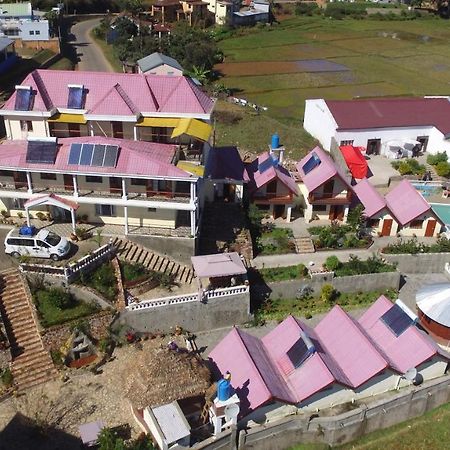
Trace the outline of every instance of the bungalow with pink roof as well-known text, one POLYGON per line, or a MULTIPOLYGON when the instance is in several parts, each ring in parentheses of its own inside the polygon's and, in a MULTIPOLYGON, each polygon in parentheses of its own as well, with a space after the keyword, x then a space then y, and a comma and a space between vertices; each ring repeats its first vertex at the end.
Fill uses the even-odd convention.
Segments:
POLYGON ((198 216, 197 177, 177 166, 179 155, 177 145, 101 137, 87 136, 72 138, 49 138, 7 141, 0 145, 0 209, 7 211, 12 216, 24 216, 27 211, 26 205, 38 197, 49 197, 39 200, 39 209, 35 207, 29 211, 35 217, 38 212, 50 214, 55 221, 71 223, 70 208, 54 204, 51 196, 55 194, 64 201, 75 204, 78 217, 91 223, 118 225, 124 226, 124 234, 143 233, 182 236, 196 237, 198 216))
POLYGON ((186 144, 186 151, 201 151, 211 134, 211 115, 215 102, 196 86, 189 77, 139 74, 44 70, 35 70, 27 76, 0 110, 0 114, 4 120, 8 140, 21 140, 30 137, 72 137, 99 136, 167 143, 186 144))
POLYGON ((370 183, 367 179, 364 179, 352 188, 361 203, 365 207, 363 213, 367 220, 367 226, 375 233, 381 236, 394 236, 398 233, 404 236, 434 237, 440 233, 442 224, 440 219, 436 216, 428 202, 423 197, 412 185, 408 180, 403 180, 388 193, 383 197, 370 183))
POLYGON ((250 201, 269 214, 274 219, 281 217, 286 219, 286 222, 290 222, 294 199, 298 194, 298 188, 295 180, 286 168, 282 166, 277 157, 273 153, 265 152, 259 156, 245 167, 248 178, 248 190, 250 201))
POLYGON ((303 195, 304 217, 308 223, 315 219, 324 220, 337 220, 345 222, 348 214, 352 193, 349 181, 346 176, 339 167, 333 160, 330 154, 317 146, 312 150, 301 160, 296 164, 299 189, 303 195))
POLYGON ((210 353, 209 357, 213 370, 217 376, 227 371, 231 372, 231 381, 240 399, 241 419, 259 421, 263 418, 268 420, 294 412, 297 408, 303 410, 317 410, 363 398, 371 397, 404 386, 441 376, 446 373, 450 356, 439 348, 432 339, 416 327, 416 316, 401 302, 393 303, 382 296, 369 308, 359 321, 352 318, 337 304, 314 329, 290 315, 273 330, 260 339, 234 327, 210 353))

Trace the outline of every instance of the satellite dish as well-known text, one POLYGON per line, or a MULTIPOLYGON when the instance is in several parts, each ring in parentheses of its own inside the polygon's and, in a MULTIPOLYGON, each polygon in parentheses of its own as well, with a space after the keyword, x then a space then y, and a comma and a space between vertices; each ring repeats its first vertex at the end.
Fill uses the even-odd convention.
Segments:
POLYGON ((403 376, 406 380, 413 382, 416 378, 418 373, 416 368, 411 368, 407 370, 403 376))
POLYGON ((225 419, 226 422, 232 421, 235 423, 237 420, 238 415, 240 411, 240 408, 238 404, 229 404, 231 405, 227 405, 224 409, 225 419))

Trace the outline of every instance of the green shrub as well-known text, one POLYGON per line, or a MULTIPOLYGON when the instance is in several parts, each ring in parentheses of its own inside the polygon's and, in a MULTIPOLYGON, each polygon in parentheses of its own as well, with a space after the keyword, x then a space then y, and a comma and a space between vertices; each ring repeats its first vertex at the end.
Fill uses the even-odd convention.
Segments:
POLYGON ((383 251, 384 253, 393 254, 412 254, 425 253, 429 252, 430 247, 418 242, 416 238, 406 239, 408 240, 399 239, 396 243, 392 243, 387 246, 383 251))
POLYGON ((300 3, 300 2, 296 4, 295 9, 295 15, 304 15, 311 16, 315 14, 320 13, 320 10, 317 4, 313 3, 300 3))
POLYGON ((334 256, 329 256, 326 260, 325 265, 328 270, 333 271, 337 270, 341 265, 341 263, 338 258, 339 257, 332 255, 334 256))
POLYGON ((53 305, 59 309, 67 309, 71 307, 74 303, 74 299, 70 293, 61 288, 50 288, 46 290, 41 290, 37 292, 37 298, 39 303, 48 302, 53 305))
POLYGON ((307 267, 303 264, 299 264, 295 266, 278 267, 274 268, 260 269, 259 272, 261 276, 265 282, 273 282, 289 280, 302 278, 308 275, 308 271, 307 267))
POLYGON ((341 263, 340 267, 335 271, 335 276, 345 276, 360 275, 374 273, 392 272, 396 270, 395 265, 384 263, 382 259, 374 255, 370 257, 366 260, 360 260, 356 255, 351 255, 348 262, 341 263))
POLYGON ((435 169, 438 176, 447 177, 450 175, 450 163, 449 163, 445 161, 440 161, 442 162, 438 162, 435 166, 435 169))
POLYGON ((141 264, 136 264, 125 262, 121 263, 123 276, 126 281, 131 281, 139 279, 148 276, 150 272, 141 264))
POLYGON ((103 295, 110 300, 114 300, 117 292, 117 282, 112 264, 109 262, 103 264, 96 269, 92 272, 83 276, 81 281, 99 292, 103 295))
POLYGON ((337 297, 337 292, 331 284, 325 284, 322 286, 321 293, 321 297, 322 301, 329 305, 333 304, 337 297))
POLYGON ((441 162, 447 162, 448 158, 448 156, 446 152, 445 151, 443 152, 439 152, 433 155, 431 154, 427 155, 427 163, 434 166, 441 162))
POLYGON ((398 167, 398 170, 401 175, 406 175, 413 174, 413 169, 407 161, 401 161, 398 167))
POLYGON ((9 366, 2 371, 0 371, 0 378, 2 383, 5 387, 9 387, 12 386, 13 382, 13 376, 9 366))

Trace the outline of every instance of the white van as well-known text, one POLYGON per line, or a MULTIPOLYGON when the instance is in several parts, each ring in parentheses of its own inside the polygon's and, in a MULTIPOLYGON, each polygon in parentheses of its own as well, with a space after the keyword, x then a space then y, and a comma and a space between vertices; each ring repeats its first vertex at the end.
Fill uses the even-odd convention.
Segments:
POLYGON ((5 253, 17 258, 23 255, 27 255, 32 257, 45 258, 50 258, 55 261, 56 261, 68 254, 70 250, 70 242, 65 238, 45 229, 40 230, 36 235, 24 235, 19 233, 19 229, 12 229, 7 235, 5 239, 5 253))

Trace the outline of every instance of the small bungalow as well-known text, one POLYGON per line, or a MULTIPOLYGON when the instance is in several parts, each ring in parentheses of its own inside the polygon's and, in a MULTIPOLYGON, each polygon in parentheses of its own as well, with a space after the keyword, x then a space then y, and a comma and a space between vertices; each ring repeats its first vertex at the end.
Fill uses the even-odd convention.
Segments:
POLYGON ((281 217, 286 219, 286 222, 291 222, 291 217, 292 209, 294 205, 294 196, 298 196, 298 188, 294 178, 287 169, 282 166, 279 160, 274 153, 265 152, 257 157, 254 161, 246 165, 246 169, 249 179, 248 184, 249 200, 261 209, 267 211, 270 216, 274 219, 281 217))
POLYGON ((363 398, 370 397, 411 384, 419 384, 426 380, 441 376, 446 373, 450 356, 436 345, 434 341, 416 327, 417 318, 400 300, 394 304, 382 295, 358 321, 349 316, 338 304, 313 329, 292 316, 288 317, 273 330, 261 339, 235 328, 210 352, 209 357, 215 377, 228 371, 233 374, 233 385, 240 401, 240 419, 259 421, 269 421, 287 414, 295 414, 297 410, 316 411, 363 398))
POLYGON ((153 75, 168 75, 183 76, 183 69, 181 65, 175 59, 158 52, 155 52, 137 61, 138 69, 138 73, 147 73, 153 75))
POLYGON ((300 190, 303 195, 304 207, 304 215, 305 221, 310 222, 315 219, 324 220, 337 220, 345 222, 348 214, 349 207, 351 203, 351 187, 345 175, 327 152, 317 146, 302 159, 296 165, 298 176, 298 185, 300 190))

